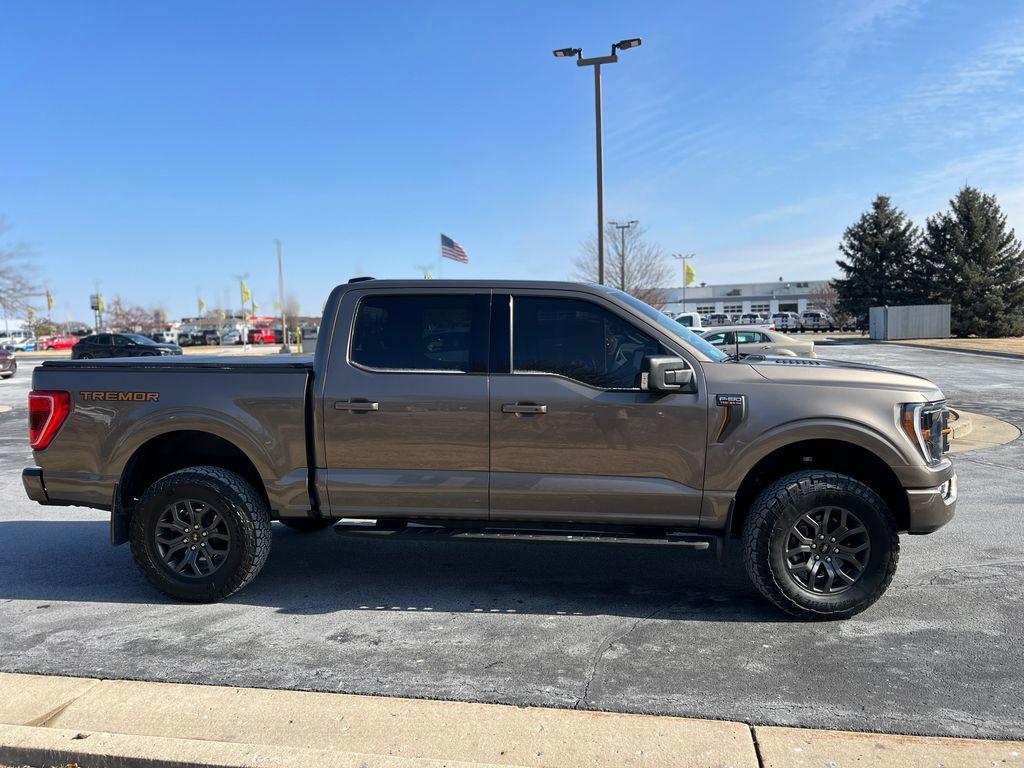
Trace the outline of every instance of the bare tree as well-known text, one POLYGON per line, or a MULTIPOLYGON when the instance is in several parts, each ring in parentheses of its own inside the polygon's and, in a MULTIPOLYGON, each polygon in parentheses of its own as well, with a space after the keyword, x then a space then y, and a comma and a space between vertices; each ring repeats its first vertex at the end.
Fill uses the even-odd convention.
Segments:
MULTIPOLYGON (((0 309, 6 317, 16 316, 26 313, 30 298, 40 291, 32 279, 33 272, 32 253, 31 248, 25 243, 4 241, 0 241, 0 309)), ((0 238, 11 229, 10 225, 4 217, 0 216, 0 238)))
MULTIPOLYGON (((661 308, 666 303, 667 295, 664 289, 670 278, 671 269, 660 246, 645 239, 646 230, 638 225, 624 231, 624 240, 622 233, 609 222, 606 226, 605 240, 606 248, 605 270, 606 284, 619 289, 657 308, 661 308)), ((589 282, 598 282, 598 252, 596 238, 592 238, 583 244, 581 254, 574 262, 574 277, 589 282)))
POLYGON ((299 316, 301 311, 301 304, 297 297, 293 293, 288 293, 285 298, 284 313, 288 318, 291 318, 299 316))
POLYGON ((162 325, 154 316, 154 312, 138 306, 129 305, 122 297, 116 296, 106 309, 107 319, 106 323, 110 330, 135 332, 147 329, 151 329, 155 326, 162 325))

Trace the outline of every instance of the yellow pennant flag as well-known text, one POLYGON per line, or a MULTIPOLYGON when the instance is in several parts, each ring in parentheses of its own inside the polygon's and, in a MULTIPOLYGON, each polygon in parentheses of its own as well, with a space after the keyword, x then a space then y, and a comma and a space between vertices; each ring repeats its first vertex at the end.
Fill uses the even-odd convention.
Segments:
POLYGON ((198 298, 198 311, 201 316, 204 312, 206 307, 205 301, 202 298, 198 298))
POLYGON ((684 282, 685 286, 689 286, 696 280, 696 274, 695 270, 687 260, 684 264, 684 282))
POLYGON ((241 291, 243 303, 251 301, 251 293, 248 287, 244 281, 243 281, 241 285, 241 291))
POLYGON ((52 293, 47 289, 46 294, 46 300, 48 311, 52 311, 54 305, 54 301, 52 293))

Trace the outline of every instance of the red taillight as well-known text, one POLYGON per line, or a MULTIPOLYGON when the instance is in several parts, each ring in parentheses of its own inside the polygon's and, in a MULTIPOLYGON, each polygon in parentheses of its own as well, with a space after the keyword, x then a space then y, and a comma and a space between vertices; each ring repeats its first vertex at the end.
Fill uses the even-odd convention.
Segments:
POLYGON ((32 391, 29 395, 29 431, 30 445, 33 450, 43 450, 49 445, 65 421, 70 412, 70 393, 66 391, 32 391))

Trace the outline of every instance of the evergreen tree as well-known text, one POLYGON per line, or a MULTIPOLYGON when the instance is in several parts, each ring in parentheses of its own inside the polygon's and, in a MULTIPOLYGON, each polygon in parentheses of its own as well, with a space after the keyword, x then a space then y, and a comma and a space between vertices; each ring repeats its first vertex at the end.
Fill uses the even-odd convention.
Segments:
POLYGON ((951 304, 952 332, 956 335, 1000 336, 1021 335, 1024 331, 1024 251, 994 197, 966 185, 950 202, 950 209, 929 219, 926 226, 923 255, 927 270, 932 276, 933 300, 951 304))
POLYGON ((901 210, 893 206, 888 196, 877 195, 870 210, 863 213, 857 222, 846 229, 839 247, 844 259, 836 261, 845 276, 834 281, 840 311, 856 317, 864 317, 872 306, 920 304, 925 298, 922 276, 923 265, 920 259, 920 232, 901 210))

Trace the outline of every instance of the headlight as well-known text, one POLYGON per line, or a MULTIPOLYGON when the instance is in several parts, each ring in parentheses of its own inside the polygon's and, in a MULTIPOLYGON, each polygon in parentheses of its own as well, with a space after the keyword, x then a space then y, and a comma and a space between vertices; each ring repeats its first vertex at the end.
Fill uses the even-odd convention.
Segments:
POLYGON ((943 403, 910 403, 901 405, 900 424, 905 434, 920 452, 928 465, 940 463, 943 454, 948 448, 948 439, 947 420, 948 410, 943 403))

